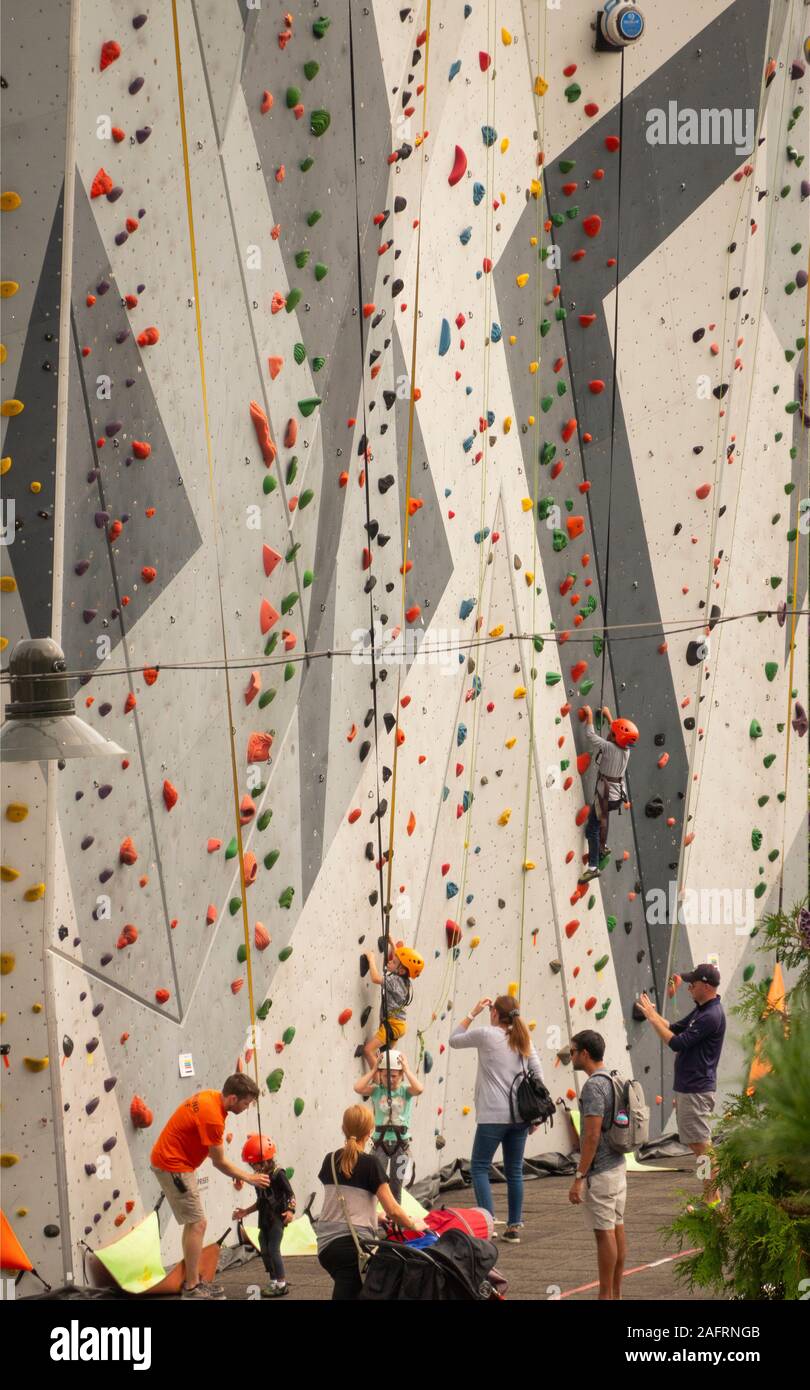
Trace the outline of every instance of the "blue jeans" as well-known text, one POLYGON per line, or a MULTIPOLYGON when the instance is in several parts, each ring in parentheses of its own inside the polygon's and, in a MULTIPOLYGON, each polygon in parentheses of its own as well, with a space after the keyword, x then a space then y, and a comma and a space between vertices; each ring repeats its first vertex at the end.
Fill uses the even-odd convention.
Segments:
MULTIPOLYGON (((585 828, 585 832, 588 845, 588 861, 590 869, 598 867, 599 859, 605 847, 600 844, 600 822, 594 806, 592 805, 587 823, 585 828)), ((608 804, 608 815, 618 810, 621 805, 620 801, 608 804)))
POLYGON ((523 1160, 529 1127, 525 1124, 489 1124, 477 1124, 471 1158, 471 1177, 477 1205, 486 1209, 494 1216, 494 1208, 489 1175, 490 1165, 498 1147, 502 1146, 508 1201, 508 1225, 518 1225, 522 1218, 523 1192, 523 1160))

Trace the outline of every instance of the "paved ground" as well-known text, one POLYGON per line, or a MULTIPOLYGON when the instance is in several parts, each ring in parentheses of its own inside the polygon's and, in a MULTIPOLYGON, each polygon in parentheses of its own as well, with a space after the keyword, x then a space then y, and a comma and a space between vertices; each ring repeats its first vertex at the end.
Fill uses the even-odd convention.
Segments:
MULTIPOLYGON (((509 1282, 509 1299, 534 1300, 550 1298, 556 1291, 572 1300, 591 1300, 597 1296, 594 1288, 576 1292, 596 1278, 595 1241, 580 1212, 566 1200, 571 1179, 552 1177, 528 1182, 525 1189, 524 1229, 520 1246, 502 1245, 497 1265, 509 1282)), ((641 1173, 629 1173, 626 1218, 628 1271, 676 1253, 675 1246, 666 1243, 659 1231, 682 1205, 681 1191, 697 1196, 702 1186, 694 1177, 692 1160, 678 1159, 683 1168, 676 1172, 651 1168, 641 1173)), ((635 1300, 700 1300, 703 1295, 685 1293, 674 1278, 675 1261, 671 1260, 653 1269, 627 1275, 624 1297, 635 1300)), ((331 1298, 332 1283, 313 1256, 287 1260, 292 1300, 323 1300, 331 1298)), ((248 1286, 262 1283, 265 1277, 258 1257, 243 1266, 218 1273, 217 1280, 227 1287, 229 1300, 246 1299, 248 1286)), ((440 1201, 449 1206, 466 1206, 474 1204, 471 1190, 447 1193, 440 1201)), ((506 1219, 506 1189, 500 1185, 494 1187, 497 1220, 506 1219)))

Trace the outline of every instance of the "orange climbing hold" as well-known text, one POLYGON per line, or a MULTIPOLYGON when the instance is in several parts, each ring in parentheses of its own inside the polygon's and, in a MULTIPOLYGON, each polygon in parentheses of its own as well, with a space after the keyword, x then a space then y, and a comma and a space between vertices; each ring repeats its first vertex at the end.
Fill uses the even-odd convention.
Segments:
POLYGON ((209 854, 217 852, 221 847, 222 843, 221 839, 215 838, 208 838, 206 849, 209 854))
POLYGON ((298 424, 296 418, 289 418, 286 428, 284 439, 284 448, 293 448, 296 444, 298 433, 298 424))
POLYGON ((270 467, 275 460, 277 452, 276 447, 271 437, 269 424, 265 412, 255 401, 251 401, 249 408, 260 449, 266 466, 270 467))
POLYGON ((582 826, 586 821, 590 813, 590 807, 586 805, 579 810, 576 816, 575 822, 577 826, 582 826))
POLYGON ((136 1128, 147 1128, 151 1126, 153 1122, 153 1113, 140 1096, 134 1094, 130 1106, 130 1117, 133 1124, 136 1128))
POLYGON ((566 937, 570 939, 575 933, 580 925, 579 919, 573 919, 567 923, 564 929, 566 937))
POLYGON ((131 837, 126 837, 122 842, 119 849, 119 859, 121 863, 128 865, 132 865, 138 860, 138 855, 131 837))
POLYGON ((254 817, 256 813, 256 806, 254 800, 249 794, 245 794, 242 798, 240 804, 240 824, 243 826, 249 823, 254 817))
POLYGON ((567 444, 576 432, 577 428, 577 422, 575 418, 572 418, 567 421, 562 430, 562 439, 567 444))
POLYGON ((273 742, 273 737, 270 733, 252 732, 249 737, 247 749, 247 763, 262 763, 268 761, 273 742))
POLYGON ((134 456, 141 460, 150 457, 152 446, 148 442, 136 440, 133 440, 131 445, 134 456))
POLYGON ((405 616, 408 623, 413 623, 421 616, 421 609, 419 605, 414 604, 406 610, 405 616))
POLYGON ((577 770, 581 775, 586 772, 591 762, 591 756, 588 752, 578 754, 576 761, 577 770))
POLYGON ((271 943, 271 938, 270 934, 261 922, 257 921, 254 926, 254 943, 257 950, 262 951, 266 949, 271 943))
POLYGON ((177 802, 178 798, 178 793, 176 789, 170 781, 164 779, 163 788, 163 800, 167 811, 171 811, 177 802))
POLYGON ((4 1213, 0 1210, 0 1267, 4 1270, 32 1271, 34 1267, 14 1233, 4 1213))
POLYGON ((585 525, 584 517, 580 515, 574 515, 566 518, 566 528, 568 533, 569 539, 575 539, 584 533, 585 525))
POLYGON ((412 836, 416 827, 416 818, 414 812, 411 810, 408 820, 406 828, 408 836, 412 836))
MULTIPOLYGON (((91 185, 91 199, 97 198, 111 192, 113 185, 113 181, 109 174, 101 167, 97 172, 91 185)), ((88 296, 88 299, 92 299, 95 303, 95 296, 88 296)))
POLYGON ((126 924, 123 929, 117 941, 117 949, 122 950, 134 944, 138 937, 138 930, 133 924, 126 924))
POLYGON ((271 379, 274 380, 278 377, 284 364, 284 358, 280 356, 268 356, 268 367, 271 379))
POLYGON ((272 94, 269 90, 264 90, 262 96, 260 109, 262 114, 266 114, 273 108, 274 102, 274 98, 272 94))
POLYGON ((121 51, 120 44, 114 40, 109 40, 102 44, 100 53, 99 70, 103 71, 120 57, 121 51))
POLYGON ((261 689, 262 683, 260 672, 255 670, 250 673, 248 685, 244 693, 245 704, 249 706, 259 693, 261 689))
POLYGON ((154 326, 149 326, 137 337, 137 344, 141 347, 156 345, 160 337, 159 330, 154 326))
POLYGON ((269 602, 268 600, 264 599, 261 604, 260 611, 260 628, 263 635, 267 633, 278 620, 280 615, 269 602))
POLYGON ((590 996, 585 1002, 584 1007, 586 1011, 591 1011, 595 1006, 597 1002, 597 998, 594 996, 590 996))

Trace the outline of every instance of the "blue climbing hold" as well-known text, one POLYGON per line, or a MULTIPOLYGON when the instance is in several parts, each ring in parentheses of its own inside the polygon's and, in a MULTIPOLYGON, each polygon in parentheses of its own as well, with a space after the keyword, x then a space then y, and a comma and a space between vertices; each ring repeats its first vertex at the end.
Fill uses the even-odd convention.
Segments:
POLYGON ((493 321, 490 334, 491 342, 496 343, 502 340, 502 331, 501 327, 498 323, 493 321))
POLYGON ((475 606, 476 600, 474 599, 463 599, 460 605, 459 615, 461 620, 464 620, 470 616, 475 606))
POLYGON ((484 198, 485 192, 485 186, 481 183, 476 181, 473 185, 473 200, 475 205, 478 206, 484 198))
POLYGON ((480 544, 490 536, 490 528, 486 527, 481 531, 477 532, 474 537, 476 544, 480 544))
POLYGON ((466 227, 459 233, 459 239, 462 245, 467 245, 471 239, 472 231, 472 227, 466 227))
POLYGON ((451 899, 457 895, 459 891, 458 887, 455 883, 448 881, 446 888, 446 894, 448 899, 451 899))
POLYGON ((463 723, 459 723, 457 731, 457 746, 461 748, 467 737, 468 731, 467 726, 463 723))
POLYGON ((490 410, 487 413, 487 418, 488 426, 491 427, 495 424, 495 415, 494 411, 490 410))
POLYGON ((455 60, 451 66, 449 72, 449 76, 448 80, 451 82, 461 69, 461 60, 455 60))
POLYGON ((451 341, 451 332, 449 322, 446 318, 443 318, 441 324, 439 346, 438 351, 440 356, 444 356, 449 349, 451 341))
POLYGON ((472 6, 468 3, 464 5, 464 19, 469 18, 472 12, 472 6))
POLYGON ((484 143, 487 148, 491 147, 495 142, 497 138, 497 133, 493 126, 485 125, 482 128, 482 135, 484 143))
POLYGON ((474 435, 469 435, 463 442, 463 448, 465 453, 468 453, 471 449, 473 445, 474 441, 474 435))

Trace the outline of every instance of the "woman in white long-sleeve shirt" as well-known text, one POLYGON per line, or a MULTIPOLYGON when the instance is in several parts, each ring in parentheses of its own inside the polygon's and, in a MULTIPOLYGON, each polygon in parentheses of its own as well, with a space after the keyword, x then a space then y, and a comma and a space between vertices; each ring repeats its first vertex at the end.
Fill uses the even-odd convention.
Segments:
POLYGON ((449 1040, 452 1049, 475 1048, 478 1053, 478 1067, 475 1090, 476 1129, 471 1159, 471 1176, 477 1204, 495 1215, 488 1172, 498 1147, 502 1147, 508 1199, 508 1221, 502 1238, 517 1244, 522 1223, 523 1185, 523 1160, 529 1125, 514 1119, 517 1084, 524 1071, 529 1069, 542 1080, 542 1067, 526 1026, 520 1018, 518 1001, 508 994, 494 999, 482 998, 454 1030, 449 1040), (485 1010, 489 1010, 489 1025, 470 1028, 471 1022, 485 1010))

